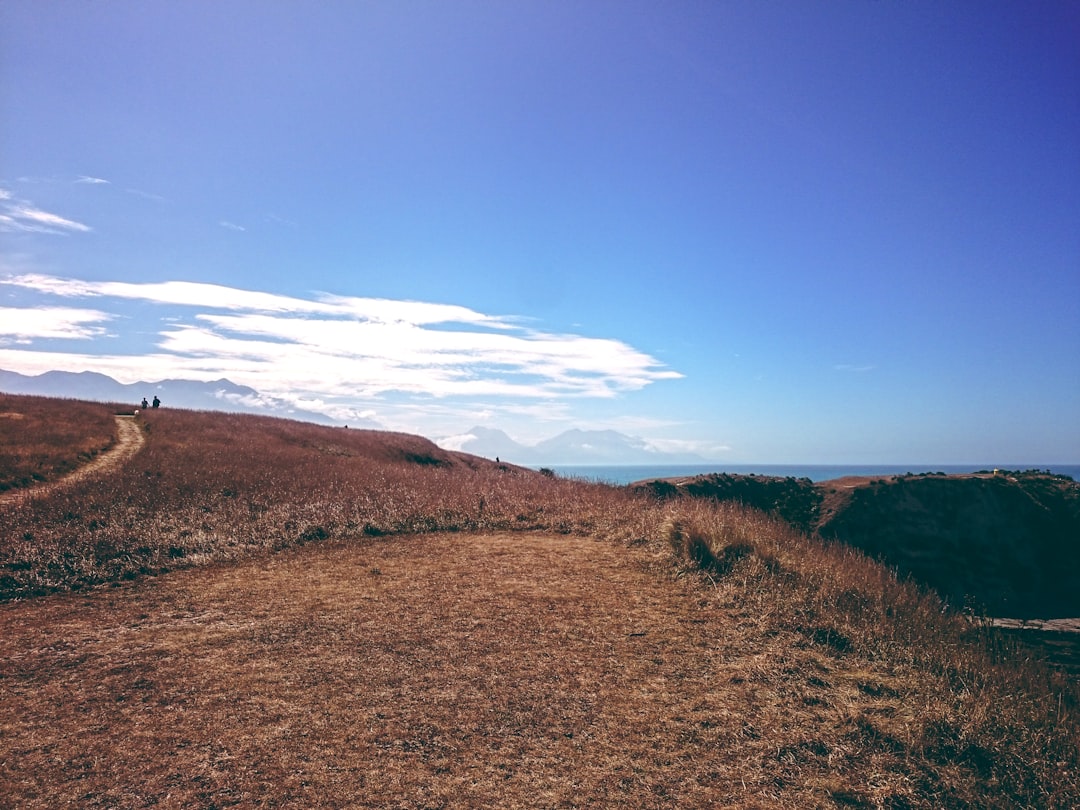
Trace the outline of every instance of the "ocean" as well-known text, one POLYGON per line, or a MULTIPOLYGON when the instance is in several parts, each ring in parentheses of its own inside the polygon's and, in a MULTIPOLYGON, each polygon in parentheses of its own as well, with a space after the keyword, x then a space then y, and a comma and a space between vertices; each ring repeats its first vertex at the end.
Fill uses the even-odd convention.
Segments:
POLYGON ((559 476, 622 485, 637 481, 718 473, 804 478, 817 482, 848 476, 881 476, 928 473, 962 474, 995 468, 1013 470, 1048 470, 1052 473, 1069 476, 1080 481, 1080 464, 997 464, 975 465, 914 465, 910 464, 854 465, 764 465, 715 463, 695 465, 556 465, 549 467, 559 476))

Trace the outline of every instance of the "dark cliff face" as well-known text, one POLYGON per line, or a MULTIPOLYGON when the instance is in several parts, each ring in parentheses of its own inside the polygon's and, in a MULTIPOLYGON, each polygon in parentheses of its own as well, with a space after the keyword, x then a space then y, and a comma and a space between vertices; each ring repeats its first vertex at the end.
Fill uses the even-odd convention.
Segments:
POLYGON ((956 607, 968 606, 992 615, 1022 618, 1080 616, 1080 484, 1062 477, 1030 472, 978 477, 903 477, 855 488, 848 501, 817 528, 822 537, 836 539, 859 548, 919 582, 931 586, 956 607))
POLYGON ((736 475, 713 475, 638 484, 634 487, 659 498, 694 497, 736 501, 782 518, 797 528, 854 546, 942 595, 955 608, 969 608, 988 615, 1021 618, 1080 617, 1080 484, 1064 477, 1031 471, 965 476, 906 476, 877 480, 851 479, 829 482, 736 475))

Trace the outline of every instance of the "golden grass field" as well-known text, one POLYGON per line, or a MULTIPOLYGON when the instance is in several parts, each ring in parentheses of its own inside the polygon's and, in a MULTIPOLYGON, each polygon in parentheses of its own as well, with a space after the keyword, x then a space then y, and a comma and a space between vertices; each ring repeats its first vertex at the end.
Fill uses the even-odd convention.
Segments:
MULTIPOLYGON (((328 428, 261 418, 162 410, 136 417, 146 444, 117 467, 0 506, 0 807, 390 807, 1070 808, 1080 804, 1080 728, 1076 682, 1048 668, 851 549, 823 544, 761 515, 729 504, 655 501, 620 488, 560 479, 442 450, 417 437, 328 428)), ((63 438, 48 461, 48 419, 32 442, 54 482, 67 472, 63 438)), ((67 403, 67 421, 100 424, 105 405, 67 403)), ((0 395, 0 412, 33 412, 44 400, 0 395)), ((10 449, 0 468, 35 464, 10 449)), ((119 434, 115 427, 89 457, 106 453, 119 434)))

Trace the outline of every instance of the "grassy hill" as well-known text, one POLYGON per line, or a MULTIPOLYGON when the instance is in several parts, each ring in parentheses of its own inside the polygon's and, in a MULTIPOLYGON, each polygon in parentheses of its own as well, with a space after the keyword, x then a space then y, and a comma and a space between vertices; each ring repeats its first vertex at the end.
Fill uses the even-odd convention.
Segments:
MULTIPOLYGON (((161 410, 138 414, 144 446, 119 468, 0 506, 0 795, 17 807, 450 806, 1009 807, 1072 807, 1080 804, 1080 696, 1076 684, 864 556, 846 546, 827 544, 746 506, 566 480, 438 448, 422 438, 227 414, 161 410)), ((0 477, 21 465, 20 443, 50 446, 61 460, 40 476, 55 479, 86 452, 65 436, 80 423, 100 432, 101 405, 64 403, 65 426, 36 416, 43 400, 5 396, 0 459, 0 477)))
POLYGON ((115 427, 112 408, 102 404, 38 397, 22 397, 0 393, 0 492, 32 486, 68 473, 110 447, 114 441, 115 427))

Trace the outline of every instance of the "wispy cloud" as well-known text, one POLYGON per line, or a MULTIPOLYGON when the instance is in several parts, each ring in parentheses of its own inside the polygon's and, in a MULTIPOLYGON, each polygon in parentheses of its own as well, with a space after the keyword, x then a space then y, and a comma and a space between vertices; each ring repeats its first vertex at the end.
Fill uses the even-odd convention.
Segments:
POLYGON ((98 324, 112 320, 112 316, 99 310, 57 307, 20 308, 0 307, 0 345, 6 342, 28 343, 36 339, 87 339, 102 335, 106 330, 98 324))
POLYGON ((92 229, 85 224, 42 210, 31 203, 17 198, 8 190, 0 188, 0 230, 11 232, 26 232, 59 234, 75 232, 87 232, 92 229))
POLYGON ((241 232, 246 231, 246 228, 242 226, 226 220, 223 220, 219 222, 220 227, 230 230, 241 232))
POLYGON ((833 366, 835 371, 854 373, 863 373, 873 371, 876 367, 874 364, 864 364, 860 365, 854 364, 837 364, 833 366))
POLYGON ((74 181, 77 184, 89 184, 93 185, 110 184, 108 180, 96 177, 82 175, 74 181))
MULTIPOLYGON (((50 298, 94 300, 99 313, 130 298, 161 307, 152 325, 155 347, 152 358, 95 354, 54 356, 52 361, 110 373, 123 364, 129 371, 151 358, 157 374, 185 375, 203 379, 229 378, 276 397, 300 397, 334 403, 373 401, 391 396, 403 403, 460 398, 495 398, 533 405, 571 398, 609 398, 681 375, 652 357, 618 340, 548 332, 522 326, 516 318, 481 313, 466 307, 438 303, 324 295, 303 298, 194 282, 131 283, 81 281, 37 274, 13 276, 0 282, 50 298)), ((41 347, 33 347, 38 354, 21 358, 24 363, 41 363, 41 347)), ((16 360, 9 353, 0 353, 0 363, 16 360)))
POLYGON ((705 458, 721 458, 730 453, 732 449, 730 445, 713 441, 701 440, 666 439, 651 439, 648 443, 652 450, 667 453, 694 454, 699 455, 705 458))
POLYGON ((175 281, 134 283, 130 282, 86 281, 30 273, 14 275, 0 281, 2 283, 51 295, 69 298, 103 297, 140 300, 159 304, 198 307, 206 309, 260 313, 288 313, 294 315, 322 315, 390 323, 403 322, 421 325, 448 323, 481 325, 494 328, 507 328, 511 318, 485 315, 462 306, 413 301, 318 294, 314 300, 200 282, 175 281))
POLYGON ((168 201, 164 196, 133 188, 127 188, 126 192, 135 196, 158 203, 163 203, 168 201))
POLYGON ((265 215, 265 219, 269 222, 293 228, 298 227, 296 222, 273 213, 269 213, 265 215))

